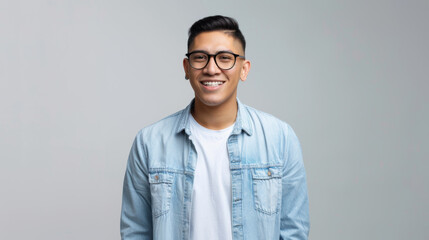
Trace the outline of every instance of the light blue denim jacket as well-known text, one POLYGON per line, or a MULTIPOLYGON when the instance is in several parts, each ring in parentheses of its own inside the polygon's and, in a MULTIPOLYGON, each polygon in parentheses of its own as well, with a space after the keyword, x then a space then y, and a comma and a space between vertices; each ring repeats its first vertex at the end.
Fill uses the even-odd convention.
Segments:
MULTIPOLYGON (((280 239, 307 239, 309 231, 309 215, 306 176, 299 142, 293 130, 289 125, 266 113, 256 110, 241 103, 238 99, 238 110, 236 122, 227 142, 227 146, 230 162, 232 194, 232 231, 233 239, 257 240, 280 239)), ((195 148, 190 138, 189 116, 193 101, 185 109, 143 129, 136 135, 129 157, 124 181, 121 220, 121 235, 124 240, 151 239, 160 240, 189 239, 193 184, 197 155, 195 148)))

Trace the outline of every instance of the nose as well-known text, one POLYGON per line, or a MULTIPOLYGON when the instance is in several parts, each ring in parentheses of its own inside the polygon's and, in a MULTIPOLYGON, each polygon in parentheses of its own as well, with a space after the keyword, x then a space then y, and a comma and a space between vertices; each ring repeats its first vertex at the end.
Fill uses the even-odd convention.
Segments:
POLYGON ((210 56, 208 64, 206 66, 203 70, 203 72, 209 75, 214 75, 220 73, 221 71, 217 65, 215 61, 215 57, 214 56, 210 56))

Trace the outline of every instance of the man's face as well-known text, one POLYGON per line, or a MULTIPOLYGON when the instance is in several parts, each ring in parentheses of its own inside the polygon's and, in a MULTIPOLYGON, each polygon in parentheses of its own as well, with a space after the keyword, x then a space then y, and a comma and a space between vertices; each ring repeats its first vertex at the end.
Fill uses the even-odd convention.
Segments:
MULTIPOLYGON (((239 57, 237 57, 234 67, 228 70, 221 70, 216 64, 212 56, 206 67, 198 70, 191 67, 187 58, 184 59, 183 64, 185 72, 195 93, 195 100, 197 105, 201 103, 207 106, 215 107, 230 103, 235 103, 238 83, 241 78, 242 82, 246 79, 250 66, 250 62, 239 57), (215 83, 221 83, 218 85, 215 83)), ((215 54, 221 51, 228 51, 236 54, 243 55, 244 54, 241 44, 238 40, 222 31, 212 31, 200 33, 196 36, 188 52, 199 51, 203 51, 209 54, 215 54)))

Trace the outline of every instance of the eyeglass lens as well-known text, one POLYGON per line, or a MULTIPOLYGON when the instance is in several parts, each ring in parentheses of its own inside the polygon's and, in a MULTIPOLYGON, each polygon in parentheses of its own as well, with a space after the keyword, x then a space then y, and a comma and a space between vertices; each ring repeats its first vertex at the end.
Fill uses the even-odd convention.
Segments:
MULTIPOLYGON (((225 70, 230 69, 234 66, 236 58, 235 57, 232 53, 222 52, 215 55, 215 61, 218 67, 221 69, 225 70)), ((197 53, 192 53, 189 57, 190 62, 191 66, 197 69, 201 69, 205 67, 208 63, 209 59, 209 55, 205 53, 199 52, 195 52, 197 53)))

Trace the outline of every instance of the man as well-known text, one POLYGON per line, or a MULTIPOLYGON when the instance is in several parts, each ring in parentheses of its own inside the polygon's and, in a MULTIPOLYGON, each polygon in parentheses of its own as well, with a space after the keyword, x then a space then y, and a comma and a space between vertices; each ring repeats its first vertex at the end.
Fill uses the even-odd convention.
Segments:
POLYGON ((211 16, 195 22, 189 30, 188 49, 187 57, 183 61, 185 76, 189 81, 195 93, 195 99, 185 109, 141 130, 136 137, 130 153, 124 183, 121 222, 121 239, 191 239, 195 240, 220 239, 307 239, 309 231, 309 216, 306 178, 300 146, 297 138, 290 126, 270 115, 256 110, 237 101, 237 87, 240 80, 245 81, 251 65, 245 57, 245 40, 234 19, 222 16, 211 16))

